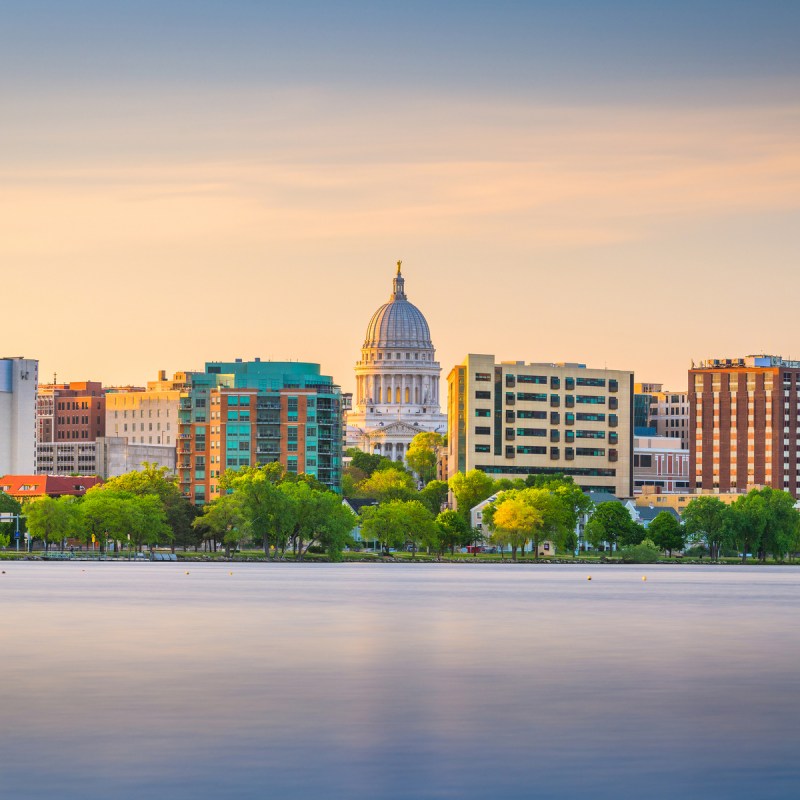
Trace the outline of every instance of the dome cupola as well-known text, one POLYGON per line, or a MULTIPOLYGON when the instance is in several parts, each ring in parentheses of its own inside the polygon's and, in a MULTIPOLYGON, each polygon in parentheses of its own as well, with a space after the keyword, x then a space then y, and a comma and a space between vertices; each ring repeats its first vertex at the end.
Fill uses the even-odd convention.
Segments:
POLYGON ((400 348, 433 350, 428 322, 416 306, 409 302, 405 294, 404 281, 401 271, 402 262, 398 261, 396 274, 393 281, 393 290, 389 300, 376 311, 369 322, 363 348, 400 348))

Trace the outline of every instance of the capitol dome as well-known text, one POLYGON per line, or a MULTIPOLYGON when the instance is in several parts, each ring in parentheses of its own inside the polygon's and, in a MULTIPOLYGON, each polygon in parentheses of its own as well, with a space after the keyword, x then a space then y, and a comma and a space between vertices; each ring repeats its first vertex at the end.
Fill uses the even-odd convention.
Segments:
POLYGON ((389 301, 380 307, 373 315, 368 325, 363 348, 398 348, 433 349, 428 323, 419 309, 407 300, 404 289, 404 279, 401 273, 401 265, 398 261, 397 273, 393 282, 393 291, 389 301))

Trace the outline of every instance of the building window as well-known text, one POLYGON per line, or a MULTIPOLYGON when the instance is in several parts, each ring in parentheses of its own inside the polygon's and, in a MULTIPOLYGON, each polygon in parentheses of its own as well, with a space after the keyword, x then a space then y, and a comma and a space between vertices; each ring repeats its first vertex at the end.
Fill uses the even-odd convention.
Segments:
POLYGON ((475 373, 475 380, 481 382, 489 382, 493 379, 490 373, 475 373))
POLYGON ((491 391, 485 390, 479 390, 475 392, 475 399, 491 399, 491 391))
POLYGON ((480 453, 489 453, 491 449, 489 444, 475 444, 475 452, 480 453))
POLYGON ((487 417, 485 418, 491 417, 491 409, 483 409, 479 408, 475 410, 475 416, 478 417, 487 417))

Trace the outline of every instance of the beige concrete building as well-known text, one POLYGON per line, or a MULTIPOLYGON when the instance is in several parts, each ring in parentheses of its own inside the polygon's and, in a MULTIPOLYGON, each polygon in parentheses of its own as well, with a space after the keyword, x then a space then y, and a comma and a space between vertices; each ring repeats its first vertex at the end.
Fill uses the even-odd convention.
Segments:
POLYGON ((161 370, 158 380, 149 382, 144 390, 138 388, 109 390, 106 399, 106 436, 125 439, 129 444, 156 445, 175 447, 178 430, 178 412, 181 396, 188 396, 189 373, 183 372, 175 373, 172 379, 167 379, 165 372, 161 370))
POLYGON ((160 371, 157 380, 149 382, 146 388, 130 387, 110 389, 106 396, 106 436, 97 448, 98 472, 105 477, 111 477, 139 467, 144 460, 174 469, 176 461, 176 448, 179 431, 179 410, 181 398, 187 397, 191 373, 177 371, 170 380, 164 371, 160 371))
POLYGON ((463 363, 453 368, 448 377, 448 475, 478 468, 494 477, 524 478, 532 474, 567 474, 585 490, 606 491, 621 497, 633 496, 633 435, 632 414, 633 374, 627 371, 588 369, 582 364, 554 363, 496 362, 493 355, 469 354, 463 363))

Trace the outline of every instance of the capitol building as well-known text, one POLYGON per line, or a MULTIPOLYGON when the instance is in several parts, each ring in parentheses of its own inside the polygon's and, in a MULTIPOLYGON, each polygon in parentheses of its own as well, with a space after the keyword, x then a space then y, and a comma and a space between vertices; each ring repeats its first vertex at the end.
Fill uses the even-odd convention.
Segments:
POLYGON ((422 431, 446 434, 447 418, 440 410, 440 366, 437 362, 428 324, 420 310, 407 299, 399 261, 389 301, 376 310, 368 324, 360 362, 355 365, 356 385, 352 410, 346 414, 345 447, 357 447, 363 451, 381 455, 396 461, 402 461, 413 437, 422 431))

